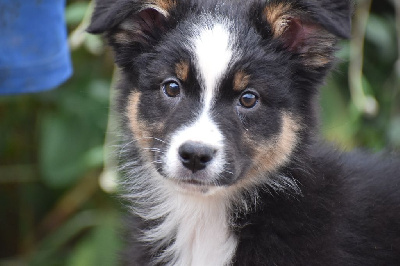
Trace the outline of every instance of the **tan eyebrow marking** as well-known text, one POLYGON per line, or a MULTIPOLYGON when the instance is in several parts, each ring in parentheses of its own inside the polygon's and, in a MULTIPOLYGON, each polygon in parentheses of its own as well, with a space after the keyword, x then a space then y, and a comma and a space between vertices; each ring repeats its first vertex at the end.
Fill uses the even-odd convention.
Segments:
POLYGON ((250 75, 247 74, 243 71, 239 71, 235 74, 233 82, 233 90, 236 91, 241 91, 245 89, 247 87, 250 80, 250 75))
POLYGON ((186 61, 181 61, 175 65, 175 69, 176 75, 180 80, 185 81, 187 80, 189 72, 189 63, 186 61))

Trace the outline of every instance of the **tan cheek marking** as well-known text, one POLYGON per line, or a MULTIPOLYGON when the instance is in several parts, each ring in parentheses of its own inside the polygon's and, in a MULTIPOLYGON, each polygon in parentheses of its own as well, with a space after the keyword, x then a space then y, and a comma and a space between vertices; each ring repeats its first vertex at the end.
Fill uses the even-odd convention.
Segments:
POLYGON ((298 140, 297 133, 300 129, 300 125, 287 113, 283 113, 282 118, 282 126, 281 133, 274 139, 260 143, 247 137, 247 140, 251 146, 255 147, 255 155, 252 161, 253 163, 245 179, 251 179, 264 176, 268 173, 273 172, 281 166, 288 162, 289 158, 295 147, 298 140))
POLYGON ((185 81, 187 80, 189 72, 189 63, 186 61, 180 61, 180 62, 176 64, 175 69, 176 75, 180 80, 185 81))
MULTIPOLYGON (((127 116, 129 120, 129 126, 139 147, 142 148, 151 148, 153 144, 153 137, 154 133, 160 132, 164 128, 164 124, 158 123, 149 124, 145 121, 141 120, 138 112, 138 108, 140 100, 141 93, 134 91, 129 96, 127 108, 127 116)), ((150 150, 145 150, 147 155, 151 156, 150 150)))
POLYGON ((134 135, 135 139, 139 145, 140 147, 145 148, 149 147, 151 143, 149 138, 148 138, 150 135, 147 129, 148 128, 146 124, 142 121, 139 118, 138 112, 139 102, 141 94, 140 92, 134 92, 130 94, 128 103, 127 108, 127 112, 129 121, 129 125, 131 130, 134 135))
POLYGON ((245 73, 246 72, 240 71, 235 74, 233 84, 233 90, 236 91, 241 91, 245 89, 248 85, 250 78, 250 76, 245 73))

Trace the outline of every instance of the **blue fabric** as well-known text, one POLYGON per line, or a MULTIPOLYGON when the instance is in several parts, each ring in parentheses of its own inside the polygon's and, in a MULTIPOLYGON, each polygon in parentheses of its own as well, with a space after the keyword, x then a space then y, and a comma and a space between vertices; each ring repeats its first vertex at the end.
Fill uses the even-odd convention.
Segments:
POLYGON ((4 94, 34 92, 55 88, 69 78, 72 73, 72 69, 67 39, 67 35, 64 17, 65 0, 0 0, 0 94, 4 94))

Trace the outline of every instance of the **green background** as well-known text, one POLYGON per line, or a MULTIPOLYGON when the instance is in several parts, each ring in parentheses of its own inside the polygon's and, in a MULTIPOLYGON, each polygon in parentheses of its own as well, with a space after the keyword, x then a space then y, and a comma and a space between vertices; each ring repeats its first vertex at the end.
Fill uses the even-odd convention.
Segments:
MULTIPOLYGON (((83 30, 90 16, 91 8, 88 1, 72 1, 67 1, 66 15, 74 68, 74 77, 57 89, 41 93, 0 97, 0 265, 117 265, 117 251, 122 244, 119 237, 121 204, 116 196, 112 181, 115 177, 113 157, 103 155, 117 154, 114 147, 117 142, 115 125, 108 121, 110 106, 110 87, 114 69, 112 55, 109 49, 105 48, 101 38, 85 34, 83 30)), ((400 43, 400 8, 397 0, 382 0, 378 1, 358 0, 353 27, 353 40, 340 42, 342 48, 338 53, 339 62, 322 89, 320 100, 321 106, 321 132, 327 140, 332 141, 345 150, 361 147, 375 151, 385 149, 391 151, 400 151, 400 64, 399 57, 400 43)))

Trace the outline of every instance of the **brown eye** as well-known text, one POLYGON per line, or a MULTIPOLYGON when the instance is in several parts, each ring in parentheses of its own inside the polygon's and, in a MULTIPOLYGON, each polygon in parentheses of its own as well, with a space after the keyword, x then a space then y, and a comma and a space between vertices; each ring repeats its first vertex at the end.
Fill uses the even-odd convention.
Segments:
POLYGON ((251 92, 246 92, 242 94, 239 100, 241 106, 245 108, 251 108, 255 106, 257 104, 258 100, 258 96, 255 94, 251 92))
POLYGON ((163 90, 165 94, 169 97, 175 97, 179 96, 180 92, 180 87, 178 83, 174 81, 169 81, 165 83, 164 83, 162 87, 163 90))

